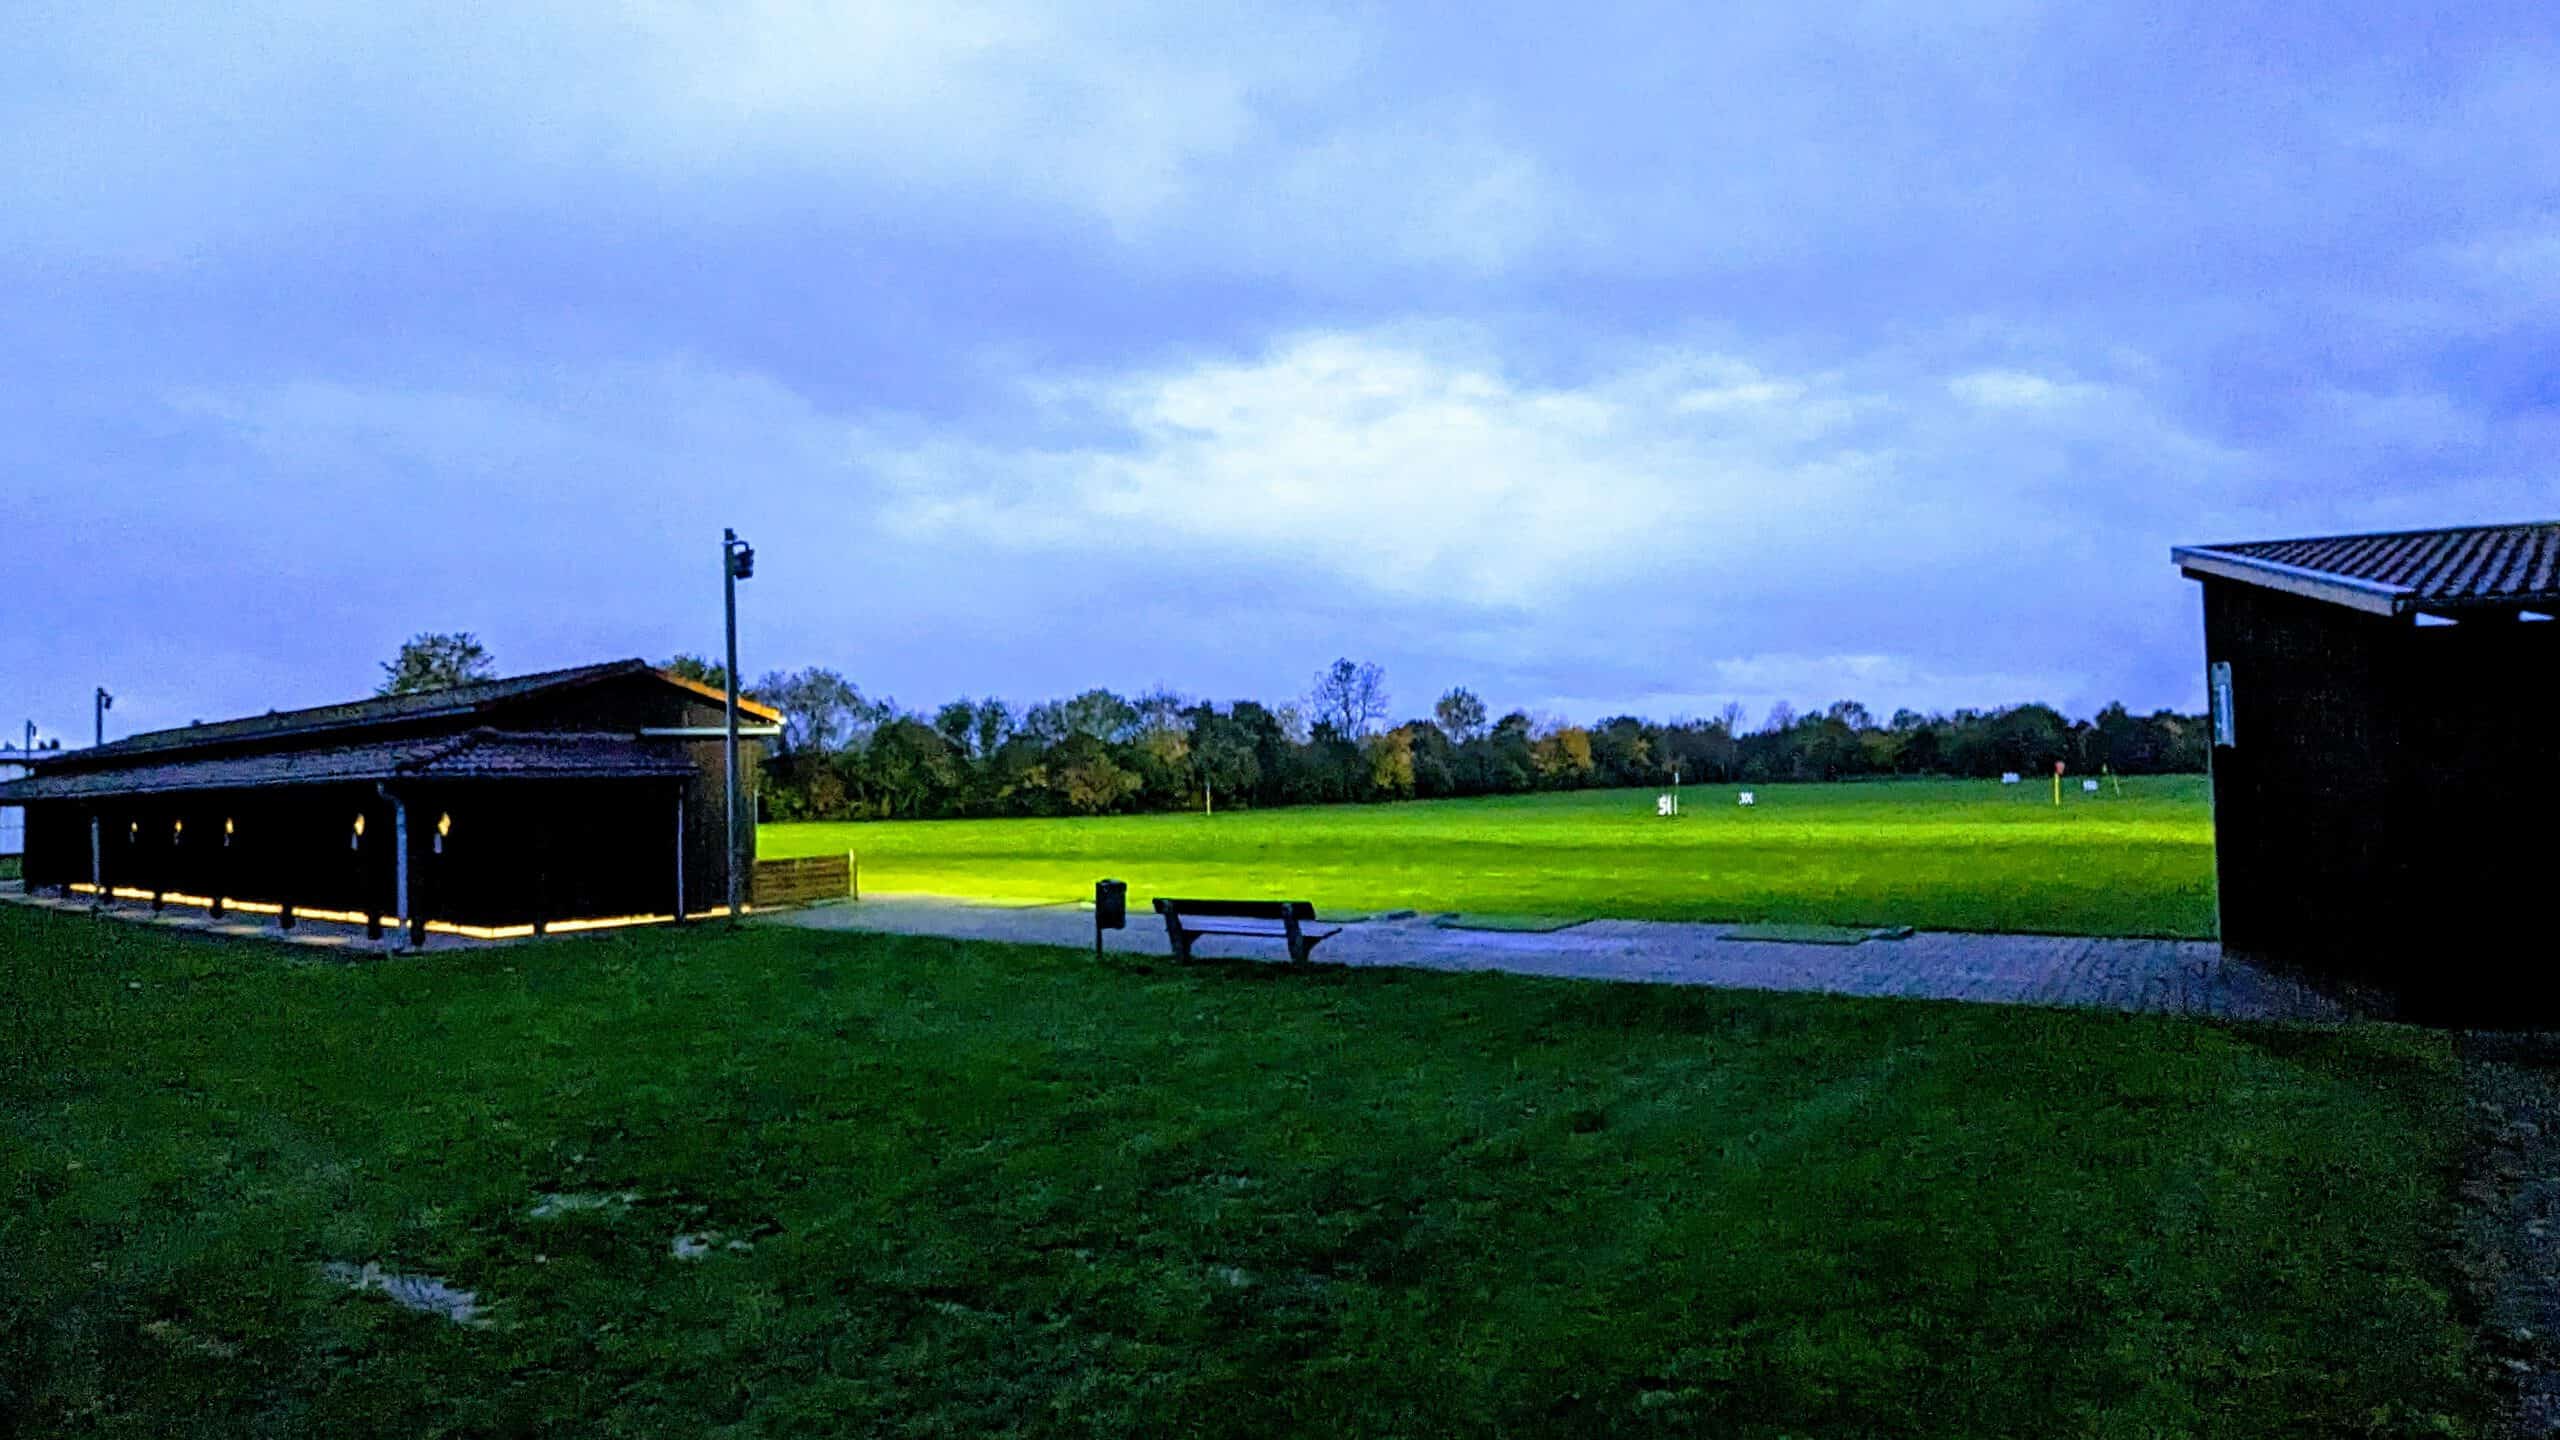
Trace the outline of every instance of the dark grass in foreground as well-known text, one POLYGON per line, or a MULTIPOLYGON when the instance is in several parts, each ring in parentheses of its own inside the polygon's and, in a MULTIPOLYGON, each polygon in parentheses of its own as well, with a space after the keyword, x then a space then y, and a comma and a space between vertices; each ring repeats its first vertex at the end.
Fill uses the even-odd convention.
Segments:
POLYGON ((976 899, 1068 901, 1091 895, 1095 879, 1126 880, 1137 906, 1158 895, 1311 899, 1323 914, 1388 910, 1691 921, 1763 921, 1962 930, 2211 938, 2215 924, 2212 812, 2204 777, 2136 778, 2092 797, 2070 789, 2057 807, 2044 786, 1932 780, 1754 786, 1755 807, 1736 805, 1737 786, 1692 786, 1680 816, 1657 816, 1653 789, 1228 812, 1104 817, 766 825, 758 834, 762 854, 773 858, 858 851, 866 890, 927 892, 976 899))
POLYGON ((0 908, 7 1205, 0 1212, 0 1429, 32 1434, 1612 1434, 2157 1435, 2463 1431, 2483 1412, 2445 1258, 2458 1121, 2453 1062, 2437 1037, 2400 1031, 2250 1032, 2132 1017, 1365 970, 1100 965, 1074 952, 770 930, 654 932, 357 966, 0 908), (443 1276, 494 1303, 492 1327, 468 1330, 314 1278, 333 1259, 443 1276), (638 1193, 629 1211, 529 1219, 545 1191, 638 1193), (692 1263, 669 1257, 672 1234, 713 1228, 754 1242, 692 1263))

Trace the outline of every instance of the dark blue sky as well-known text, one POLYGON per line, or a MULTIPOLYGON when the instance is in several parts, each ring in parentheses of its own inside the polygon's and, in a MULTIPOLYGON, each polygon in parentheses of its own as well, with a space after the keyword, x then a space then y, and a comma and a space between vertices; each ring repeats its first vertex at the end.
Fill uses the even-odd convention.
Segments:
POLYGON ((2560 21, 2548 6, 2025 4, 1235 8, 1202 4, 840 6, 35 3, 0 51, 0 419, 10 483, 0 701, 76 738, 102 682, 124 730, 350 696, 410 631, 475 629, 510 671, 718 644, 717 534, 733 523, 761 550, 743 627, 748 670, 824 663, 910 705, 991 692, 1023 702, 1096 684, 1285 698, 1336 653, 1381 660, 1403 712, 1452 684, 1575 718, 1749 705, 2198 704, 2196 601, 2165 560, 2171 542, 2559 515, 2560 21))

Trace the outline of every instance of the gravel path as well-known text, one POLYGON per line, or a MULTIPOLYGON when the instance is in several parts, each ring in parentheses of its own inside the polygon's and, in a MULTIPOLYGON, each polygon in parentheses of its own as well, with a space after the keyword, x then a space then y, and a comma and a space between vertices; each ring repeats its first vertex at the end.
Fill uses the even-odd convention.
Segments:
MULTIPOLYGON (((2211 943, 1925 931, 1906 939, 1835 945, 1725 939, 1729 925, 1602 920, 1544 934, 1446 929, 1421 916, 1353 922, 1316 951, 1322 961, 1341 964, 1502 971, 1560 977, 2096 1008, 2245 1020, 2338 1021, 2348 1017, 2338 1002, 2300 983, 2224 957, 2211 943)), ((861 901, 763 917, 757 922, 822 930, 872 930, 953 938, 1083 947, 1092 945, 1091 910, 1077 903, 1013 908, 916 895, 875 895, 861 901)), ((1170 953, 1160 920, 1133 908, 1128 929, 1105 935, 1113 952, 1164 956, 1170 953)), ((1200 955, 1280 956, 1277 943, 1210 937, 1197 941, 1200 955)))

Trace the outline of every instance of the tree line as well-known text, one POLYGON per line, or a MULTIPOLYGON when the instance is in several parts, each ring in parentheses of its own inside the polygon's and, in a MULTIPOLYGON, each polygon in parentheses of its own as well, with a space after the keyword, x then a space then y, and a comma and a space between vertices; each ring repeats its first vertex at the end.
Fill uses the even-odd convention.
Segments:
MULTIPOLYGON (((1104 688, 1017 708, 1000 698, 956 698, 929 712, 911 710, 823 668, 765 674, 744 692, 783 712, 782 731, 765 762, 760 792, 768 820, 1074 815, 1379 801, 1628 786, 1915 776, 1984 777, 2049 771, 2057 760, 2079 773, 2159 774, 2203 771, 2207 757, 2204 719, 2167 710, 2136 716, 2119 703, 2077 721, 2044 704, 1926 714, 1904 708, 1881 720, 1855 700, 1800 714, 1782 702, 1752 726, 1738 704, 1712 717, 1657 721, 1626 714, 1583 725, 1513 710, 1497 716, 1469 689, 1450 689, 1424 717, 1389 723, 1393 710, 1382 669, 1344 659, 1318 673, 1305 697, 1276 705, 1245 699, 1222 705, 1160 689, 1130 698, 1104 688)), ((705 684, 725 685, 725 672, 697 656, 677 656, 667 668, 705 684)))

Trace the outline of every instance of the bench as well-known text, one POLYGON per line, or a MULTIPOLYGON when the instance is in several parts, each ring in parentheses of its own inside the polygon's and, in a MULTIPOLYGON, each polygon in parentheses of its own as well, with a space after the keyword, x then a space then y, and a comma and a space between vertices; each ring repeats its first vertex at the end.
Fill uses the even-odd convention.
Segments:
POLYGON ((1164 918, 1175 958, 1191 960, 1193 941, 1204 934, 1286 939, 1292 961, 1306 962, 1316 944, 1341 932, 1339 926, 1318 929, 1308 926, 1316 917, 1311 902, 1172 899, 1154 899, 1154 910, 1164 918))

